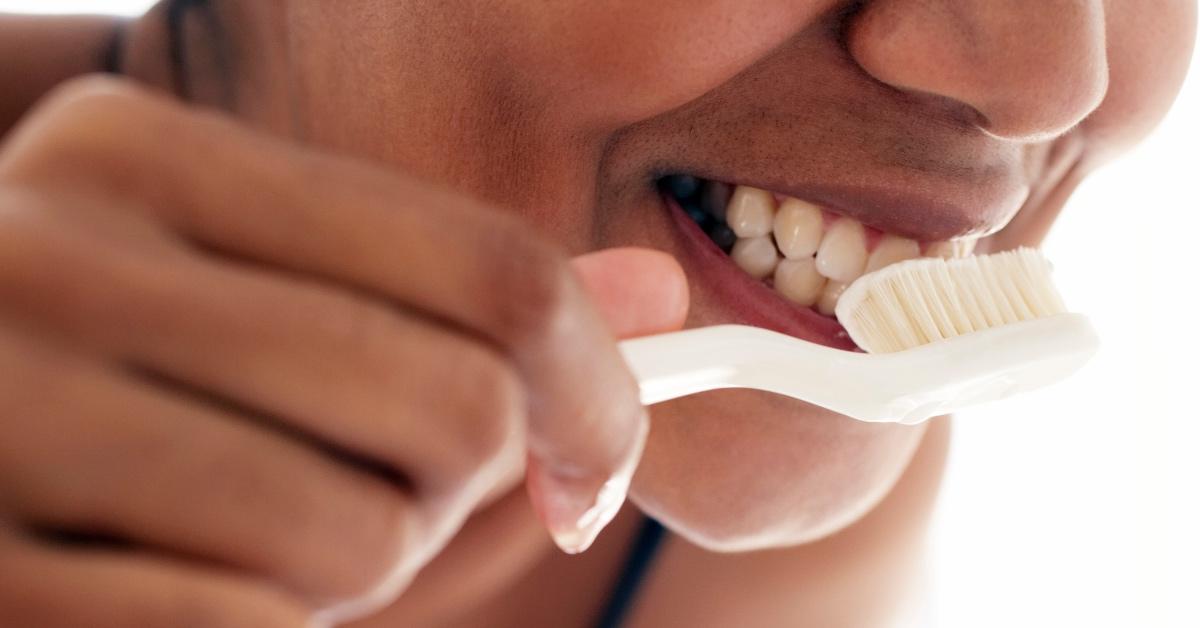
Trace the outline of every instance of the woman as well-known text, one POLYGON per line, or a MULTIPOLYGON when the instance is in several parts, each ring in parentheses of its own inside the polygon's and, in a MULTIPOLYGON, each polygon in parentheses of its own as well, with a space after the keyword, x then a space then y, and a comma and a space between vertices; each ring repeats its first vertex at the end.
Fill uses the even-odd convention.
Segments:
POLYGON ((297 626, 355 621, 369 626, 809 626, 880 626, 905 591, 943 460, 948 426, 868 425, 765 393, 725 390, 643 409, 614 339, 735 320, 846 348, 827 309, 855 273, 898 257, 1037 245, 1077 183, 1102 163, 1143 137, 1163 115, 1181 82, 1194 38, 1195 4, 1185 0, 956 0, 628 2, 337 2, 317 0, 175 0, 128 24, 105 19, 1 18, 0 196, 0 531, 0 624, 7 626, 297 626), (104 70, 125 78, 71 78, 104 70))

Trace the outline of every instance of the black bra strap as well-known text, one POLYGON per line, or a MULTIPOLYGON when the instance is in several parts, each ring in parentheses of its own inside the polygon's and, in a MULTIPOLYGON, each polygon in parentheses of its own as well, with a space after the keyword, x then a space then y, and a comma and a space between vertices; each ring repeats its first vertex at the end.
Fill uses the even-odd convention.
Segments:
POLYGON ((623 567, 618 580, 597 622, 593 625, 597 628, 619 628, 633 606, 639 587, 652 564, 666 532, 662 525, 653 518, 646 517, 623 567))

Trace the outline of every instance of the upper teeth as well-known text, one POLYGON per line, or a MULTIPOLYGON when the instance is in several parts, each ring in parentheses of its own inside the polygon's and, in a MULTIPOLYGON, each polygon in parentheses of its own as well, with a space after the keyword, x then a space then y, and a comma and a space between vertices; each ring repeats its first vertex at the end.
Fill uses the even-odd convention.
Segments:
MULTIPOLYGON (((828 214, 812 203, 792 198, 785 198, 777 205, 774 193, 747 186, 738 186, 733 192, 725 209, 725 221, 738 238, 730 254, 734 262, 749 274, 761 280, 771 276, 774 288, 788 299, 800 305, 814 307, 824 315, 832 315, 837 302, 846 286, 864 274, 922 254, 921 244, 916 241, 891 234, 882 234, 873 247, 869 245, 868 230, 862 223, 847 217, 828 214)), ((927 243, 924 254, 928 256, 964 257, 970 254, 974 245, 973 239, 927 243)))
POLYGON ((741 238, 753 238, 765 236, 771 232, 774 216, 776 210, 773 195, 766 191, 744 186, 739 186, 732 195, 726 210, 726 221, 734 232, 741 238))
POLYGON ((838 218, 826 232, 818 249, 816 260, 818 270, 826 277, 847 284, 862 275, 866 265, 868 255, 865 229, 861 223, 849 218, 838 218))
POLYGON ((872 272, 894 263, 921 256, 919 244, 913 240, 889 234, 885 234, 869 257, 865 272, 872 272))
POLYGON ((780 251, 788 258, 812 257, 817 251, 824 231, 824 220, 821 210, 812 204, 789 198, 780 207, 774 218, 774 231, 775 241, 780 251))

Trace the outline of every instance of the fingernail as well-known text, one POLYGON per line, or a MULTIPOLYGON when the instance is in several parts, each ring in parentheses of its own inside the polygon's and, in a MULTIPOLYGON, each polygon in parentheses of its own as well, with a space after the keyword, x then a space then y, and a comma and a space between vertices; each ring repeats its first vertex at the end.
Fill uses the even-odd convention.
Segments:
POLYGON ((571 487, 569 482, 563 482, 551 475, 544 477, 545 487, 543 506, 544 521, 556 545, 565 553, 578 554, 587 550, 594 543, 600 532, 614 519, 624 502, 629 488, 630 476, 621 474, 606 481, 591 499, 585 497, 578 486, 571 487))
POLYGON ((529 457, 527 467, 529 491, 535 508, 557 546, 565 553, 578 554, 588 550, 600 533, 615 517, 625 502, 633 476, 643 453, 649 431, 649 421, 642 420, 625 459, 611 476, 597 490, 594 477, 560 472, 542 464, 533 456, 529 457))

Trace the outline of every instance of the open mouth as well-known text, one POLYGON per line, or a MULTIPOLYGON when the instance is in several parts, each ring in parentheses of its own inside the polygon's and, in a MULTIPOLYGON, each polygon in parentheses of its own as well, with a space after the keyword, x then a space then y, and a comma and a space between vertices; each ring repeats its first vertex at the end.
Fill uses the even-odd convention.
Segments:
POLYGON ((924 242, 885 232, 811 202, 752 187, 702 179, 688 175, 673 175, 659 179, 659 188, 670 206, 696 226, 746 280, 763 285, 791 305, 795 317, 808 320, 811 328, 815 316, 827 321, 815 323, 828 329, 831 324, 841 332, 833 334, 844 341, 845 335, 833 318, 837 302, 848 285, 864 274, 901 261, 922 256, 964 257, 972 253, 977 238, 963 238, 946 241, 924 242))

